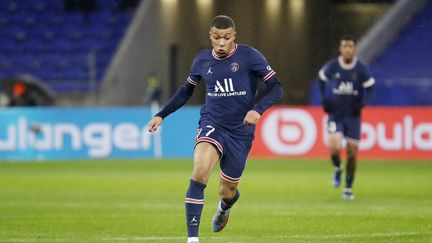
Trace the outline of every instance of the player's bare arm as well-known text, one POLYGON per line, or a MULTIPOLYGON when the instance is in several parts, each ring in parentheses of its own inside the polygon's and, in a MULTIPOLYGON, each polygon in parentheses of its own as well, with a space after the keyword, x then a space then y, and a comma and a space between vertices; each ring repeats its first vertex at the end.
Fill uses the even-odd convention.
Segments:
POLYGON ((256 125, 261 116, 258 112, 254 110, 250 110, 246 115, 244 119, 243 125, 256 125))
POLYGON ((162 123, 163 119, 161 117, 157 116, 153 117, 148 123, 148 131, 151 132, 155 132, 162 123))

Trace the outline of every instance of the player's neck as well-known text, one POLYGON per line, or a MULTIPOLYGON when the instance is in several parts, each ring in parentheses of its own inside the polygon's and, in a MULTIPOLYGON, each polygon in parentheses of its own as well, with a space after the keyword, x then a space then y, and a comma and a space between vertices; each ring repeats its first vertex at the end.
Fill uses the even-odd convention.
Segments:
POLYGON ((354 59, 355 58, 342 58, 343 63, 348 65, 352 63, 353 63, 354 59))

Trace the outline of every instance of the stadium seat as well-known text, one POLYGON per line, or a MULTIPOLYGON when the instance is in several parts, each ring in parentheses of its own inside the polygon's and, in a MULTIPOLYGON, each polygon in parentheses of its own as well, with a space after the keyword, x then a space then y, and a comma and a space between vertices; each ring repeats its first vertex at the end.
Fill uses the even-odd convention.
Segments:
POLYGON ((429 97, 432 92, 432 65, 430 61, 432 58, 432 49, 429 47, 432 42, 432 32, 428 30, 432 29, 432 2, 430 2, 412 21, 402 32, 398 38, 378 57, 371 63, 371 71, 377 79, 376 87, 377 93, 386 95, 376 95, 373 100, 373 104, 388 105, 432 105, 432 98, 429 97))
POLYGON ((20 73, 27 73, 43 79, 56 91, 63 92, 76 92, 75 87, 81 91, 92 88, 88 80, 88 53, 93 50, 96 54, 97 79, 102 78, 109 61, 121 37, 130 21, 133 13, 121 11, 117 0, 109 0, 99 4, 97 9, 86 18, 83 12, 75 11, 65 11, 63 0, 42 1, 24 0, 13 0, 11 1, 0 1, 0 47, 0 76, 14 75, 20 73))

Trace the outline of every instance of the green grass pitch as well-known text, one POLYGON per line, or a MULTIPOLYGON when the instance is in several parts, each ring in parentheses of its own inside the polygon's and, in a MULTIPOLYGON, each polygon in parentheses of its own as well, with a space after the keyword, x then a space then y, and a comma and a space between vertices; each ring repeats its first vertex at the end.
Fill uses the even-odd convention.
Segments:
MULTIPOLYGON (((212 234, 210 224, 218 200, 217 191, 219 169, 215 169, 205 193, 206 197, 200 231, 200 242, 390 242, 432 242, 432 161, 420 162, 360 161, 354 189, 356 200, 347 202, 341 198, 341 189, 331 188, 331 163, 323 160, 278 160, 250 160, 239 187, 243 195, 233 209, 228 225, 222 232, 212 234)), ((186 242, 185 232, 184 197, 192 167, 191 160, 150 160, 136 161, 125 160, 121 161, 76 161, 0 163, 0 242, 186 242)))

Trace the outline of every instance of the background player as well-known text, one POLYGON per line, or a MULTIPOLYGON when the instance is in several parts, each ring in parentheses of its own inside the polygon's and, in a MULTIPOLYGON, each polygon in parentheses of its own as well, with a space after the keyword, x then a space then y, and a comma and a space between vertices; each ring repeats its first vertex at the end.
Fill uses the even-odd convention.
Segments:
POLYGON ((347 35, 341 39, 339 48, 340 56, 326 63, 319 72, 320 86, 323 108, 328 114, 328 120, 329 146, 332 162, 335 167, 333 178, 333 183, 335 187, 340 187, 342 169, 340 155, 340 151, 342 147, 342 140, 344 136, 347 143, 347 161, 345 187, 343 193, 344 198, 350 200, 355 199, 352 190, 356 168, 356 160, 360 136, 361 118, 361 111, 364 106, 371 97, 375 80, 370 74, 368 69, 364 64, 360 62, 356 56, 356 45, 355 41, 352 37, 347 35))
POLYGON ((188 232, 188 242, 198 242, 198 232, 204 201, 204 191, 213 167, 220 161, 220 178, 219 191, 220 201, 212 223, 213 231, 218 232, 224 228, 228 220, 230 209, 240 196, 237 186, 244 169, 254 135, 254 126, 260 118, 261 114, 282 96, 282 88, 273 71, 262 54, 252 47, 235 43, 236 32, 234 22, 230 17, 221 15, 215 17, 212 21, 209 33, 212 49, 205 49, 198 53, 192 64, 188 78, 184 85, 177 91, 164 108, 149 121, 148 125, 150 133, 156 131, 164 118, 185 104, 192 94, 195 88, 203 79, 206 83, 206 96, 205 103, 201 109, 201 113, 194 151, 194 166, 185 201, 186 207, 186 220, 188 232), (253 103, 258 83, 261 79, 268 87, 266 93, 258 103, 253 103))

